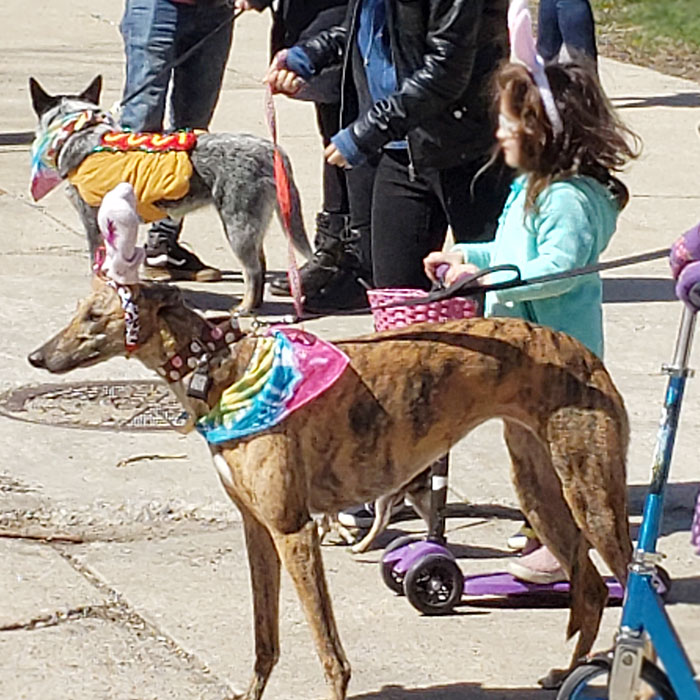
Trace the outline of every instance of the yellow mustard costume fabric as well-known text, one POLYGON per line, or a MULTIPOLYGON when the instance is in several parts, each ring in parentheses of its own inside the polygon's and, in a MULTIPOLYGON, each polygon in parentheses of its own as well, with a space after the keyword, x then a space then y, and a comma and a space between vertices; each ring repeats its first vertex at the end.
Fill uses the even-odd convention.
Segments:
POLYGON ((78 168, 69 173, 68 179, 77 188, 80 195, 90 206, 99 206, 105 194, 121 182, 128 182, 133 186, 136 194, 138 215, 147 223, 167 217, 167 212, 153 204, 160 200, 177 200, 185 196, 189 190, 189 183, 193 170, 188 153, 184 151, 172 151, 153 153, 142 151, 132 151, 120 152, 98 151, 85 158, 78 168))

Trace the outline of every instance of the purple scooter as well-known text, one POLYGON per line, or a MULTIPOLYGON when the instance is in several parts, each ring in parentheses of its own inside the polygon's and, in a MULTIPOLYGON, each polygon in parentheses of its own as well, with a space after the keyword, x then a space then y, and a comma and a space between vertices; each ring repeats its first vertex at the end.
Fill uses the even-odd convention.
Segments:
MULTIPOLYGON (((462 599, 520 597, 552 599, 556 597, 560 598, 569 594, 570 586, 567 581, 548 584, 534 584, 519 580, 507 572, 500 572, 482 575, 464 576, 453 554, 447 546, 444 535, 449 459, 448 453, 431 465, 431 501, 427 536, 424 540, 410 536, 396 538, 385 550, 380 563, 383 580, 390 589, 397 594, 405 594, 407 599, 417 610, 427 615, 449 614, 462 599)), ((605 581, 608 587, 609 603, 621 603, 625 591, 615 578, 607 577, 605 581)), ((670 578, 663 569, 659 569, 656 584, 657 590, 663 597, 670 587, 670 578)), ((436 271, 439 279, 443 279, 449 265, 440 265, 436 271)))
MULTIPOLYGON (((449 454, 431 465, 431 502, 427 535, 424 539, 413 536, 398 537, 384 551, 380 564, 382 577, 388 588, 398 595, 404 594, 413 607, 425 615, 448 615, 460 601, 498 598, 521 599, 531 605, 533 600, 541 599, 543 604, 565 598, 571 592, 568 581, 546 584, 536 584, 522 581, 505 572, 464 576, 444 537, 449 454)), ((614 577, 605 577, 609 595, 608 604, 618 604, 623 601, 624 589, 614 577)), ((670 587, 670 578, 666 571, 659 567, 654 585, 661 596, 665 596, 670 587)))

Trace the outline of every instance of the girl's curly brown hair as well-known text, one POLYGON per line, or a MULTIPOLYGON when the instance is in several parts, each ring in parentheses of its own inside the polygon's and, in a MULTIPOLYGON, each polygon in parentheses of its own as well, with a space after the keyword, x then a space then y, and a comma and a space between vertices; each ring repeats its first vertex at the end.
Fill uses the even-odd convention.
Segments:
POLYGON ((508 62, 498 70, 495 78, 498 103, 502 101, 520 123, 521 168, 529 174, 526 199, 526 211, 536 208, 537 197, 552 182, 578 174, 594 177, 609 188, 623 209, 629 198, 627 188, 611 173, 620 171, 627 162, 639 155, 641 142, 638 136, 620 121, 601 87, 594 69, 584 63, 571 62, 562 64, 549 64, 545 69, 557 108, 563 123, 563 131, 555 135, 544 108, 539 91, 530 73, 524 66, 508 62))

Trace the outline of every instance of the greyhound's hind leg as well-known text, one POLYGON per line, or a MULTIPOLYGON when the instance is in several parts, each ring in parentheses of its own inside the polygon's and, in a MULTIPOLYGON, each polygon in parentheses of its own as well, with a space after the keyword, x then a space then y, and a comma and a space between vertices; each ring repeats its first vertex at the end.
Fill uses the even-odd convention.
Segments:
MULTIPOLYGON (((580 631, 580 635, 571 664, 589 652, 597 634, 602 614, 607 598, 607 589, 600 575, 588 557, 588 543, 580 530, 564 497, 561 484, 552 462, 550 449, 534 434, 522 426, 511 421, 505 421, 505 439, 512 461, 512 474, 523 512, 544 544, 549 548, 561 564, 570 580, 571 588, 571 609, 568 630, 569 637, 580 631)), ((548 686, 557 682, 564 671, 552 670, 543 684, 548 686)))
POLYGON ((321 555, 317 527, 310 519, 299 531, 291 534, 275 534, 275 542, 283 562, 293 581, 313 635, 324 670, 326 680, 331 689, 331 700, 344 700, 351 671, 339 638, 326 582, 321 555))
POLYGON ((245 696, 245 700, 258 700, 262 695, 270 675, 279 657, 279 601, 280 579, 280 560, 269 531, 239 504, 243 520, 253 596, 255 635, 255 658, 254 673, 245 696))

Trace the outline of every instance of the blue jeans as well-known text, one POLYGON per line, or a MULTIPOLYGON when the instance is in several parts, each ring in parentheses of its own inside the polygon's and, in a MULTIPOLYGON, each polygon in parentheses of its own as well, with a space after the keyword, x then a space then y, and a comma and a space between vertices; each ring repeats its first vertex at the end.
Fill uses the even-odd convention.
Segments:
MULTIPOLYGON (((208 129, 219 95, 232 40, 233 22, 229 22, 211 36, 186 60, 124 105, 121 118, 122 127, 137 131, 162 131, 169 86, 170 90, 169 116, 171 129, 192 128, 208 129)), ((232 10, 225 5, 191 5, 162 0, 126 0, 125 10, 120 26, 124 42, 126 59, 126 80, 124 90, 125 97, 157 74, 170 62, 182 55, 192 46, 232 15, 232 10)), ((176 242, 183 222, 167 218, 155 223, 149 231, 148 246, 154 246, 161 240, 176 242)))
POLYGON ((596 62, 597 56, 594 19, 589 0, 541 0, 539 5, 537 50, 546 61, 551 61, 557 58, 563 43, 573 53, 580 52, 596 62))
MULTIPOLYGON (((170 128, 208 128, 218 99, 225 68, 231 46, 233 22, 213 34, 190 58, 124 105, 121 122, 123 127, 139 131, 162 131, 169 84, 172 80, 170 100, 170 128)), ((206 4, 191 5, 162 0, 126 0, 125 10, 120 27, 124 42, 126 58, 126 78, 124 94, 128 94, 163 69, 166 64, 178 57, 233 13, 227 5, 213 6, 206 4)))

